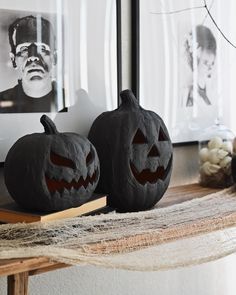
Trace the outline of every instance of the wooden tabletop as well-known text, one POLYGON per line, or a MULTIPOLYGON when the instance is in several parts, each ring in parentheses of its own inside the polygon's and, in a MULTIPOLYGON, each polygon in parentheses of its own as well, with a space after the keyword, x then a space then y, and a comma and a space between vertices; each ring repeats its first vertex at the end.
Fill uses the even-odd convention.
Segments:
POLYGON ((7 276, 23 272, 29 272, 29 275, 34 275, 49 271, 50 271, 61 268, 67 267, 68 265, 61 263, 54 262, 50 261, 50 259, 46 257, 40 257, 36 258, 26 258, 8 259, 0 260, 0 276, 7 276))
MULTIPOLYGON (((0 276, 7 276, 19 273, 28 272, 29 275, 33 275, 61 268, 67 267, 68 265, 61 263, 50 261, 50 259, 46 257, 40 257, 36 258, 28 258, 8 259, 0 260, 0 276)), ((172 187, 168 189, 165 195, 162 199, 155 207, 165 207, 169 206, 189 200, 202 197, 206 195, 217 191, 217 189, 205 188, 201 187, 197 184, 192 184, 188 185, 180 186, 176 187, 172 187)))

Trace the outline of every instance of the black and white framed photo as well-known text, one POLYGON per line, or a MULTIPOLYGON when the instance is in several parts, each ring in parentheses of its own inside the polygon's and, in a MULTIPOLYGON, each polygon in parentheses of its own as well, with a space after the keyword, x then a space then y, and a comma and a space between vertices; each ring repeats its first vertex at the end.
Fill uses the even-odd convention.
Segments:
POLYGON ((61 74, 63 71, 63 22, 62 15, 55 12, 47 13, 36 11, 25 11, 10 9, 0 9, 0 38, 1 42, 0 67, 1 76, 0 83, 0 114, 11 113, 57 112, 65 108, 64 85, 64 78, 61 74))
POLYGON ((226 125, 235 132, 236 128, 236 121, 233 109, 235 109, 235 97, 236 85, 233 80, 236 74, 236 28, 234 24, 234 13, 236 6, 235 0, 228 0, 223 2, 219 0, 195 0, 191 1, 185 0, 176 1, 172 0, 165 1, 157 0, 140 0, 132 2, 136 7, 136 14, 138 21, 138 50, 139 72, 137 86, 137 91, 141 105, 158 113, 166 123, 173 143, 187 143, 197 141, 204 129, 218 122, 226 125))
POLYGON ((111 110, 117 107, 118 96, 120 84, 120 74, 118 70, 119 46, 117 28, 118 21, 119 0, 101 0, 97 6, 97 0, 37 0, 33 1, 29 0, 16 1, 12 0, 0 0, 0 37, 1 41, 0 68, 1 75, 0 84, 0 162, 4 162, 8 150, 17 139, 26 134, 37 132, 43 132, 43 127, 40 123, 40 117, 45 113, 54 120, 60 131, 70 131, 86 135, 95 117, 103 111, 111 110))

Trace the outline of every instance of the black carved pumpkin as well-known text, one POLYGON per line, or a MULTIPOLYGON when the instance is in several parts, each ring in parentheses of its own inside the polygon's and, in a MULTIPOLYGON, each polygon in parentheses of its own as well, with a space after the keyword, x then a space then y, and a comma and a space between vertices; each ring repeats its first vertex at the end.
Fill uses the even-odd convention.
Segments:
POLYGON ((59 133, 54 124, 46 115, 42 115, 41 122, 45 129, 45 133, 36 133, 24 136, 15 143, 8 152, 4 166, 5 183, 10 194, 15 201, 24 208, 50 212, 65 209, 72 207, 79 206, 86 202, 94 191, 98 181, 100 171, 99 162, 95 148, 88 139, 80 135, 73 133, 59 133))
POLYGON ((100 179, 96 191, 108 193, 110 206, 116 207, 120 211, 135 211, 148 209, 155 205, 161 198, 167 189, 170 179, 172 167, 172 146, 167 129, 161 118, 155 113, 144 109, 140 107, 133 93, 129 90, 125 90, 121 92, 122 103, 116 110, 109 112, 102 113, 94 122, 90 130, 88 137, 95 147, 99 156, 101 172, 100 179))

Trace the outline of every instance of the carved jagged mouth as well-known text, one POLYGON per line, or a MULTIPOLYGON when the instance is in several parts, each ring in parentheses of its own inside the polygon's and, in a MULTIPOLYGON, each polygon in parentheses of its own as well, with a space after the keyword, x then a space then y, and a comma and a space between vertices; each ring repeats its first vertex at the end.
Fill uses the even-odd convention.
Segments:
POLYGON ((153 172, 150 171, 150 169, 144 169, 140 172, 139 173, 135 166, 130 160, 130 167, 133 174, 135 178, 139 183, 143 185, 147 183, 147 182, 152 183, 152 184, 157 182, 160 178, 160 180, 165 180, 171 167, 172 160, 172 156, 165 170, 163 166, 160 166, 153 172))
POLYGON ((57 191, 60 192, 65 190, 65 189, 69 191, 75 190, 77 191, 82 187, 87 188, 90 183, 92 186, 97 179, 98 172, 98 168, 93 174, 91 177, 89 176, 86 177, 86 179, 83 179, 82 175, 77 182, 74 178, 71 182, 67 182, 66 180, 57 180, 54 178, 49 178, 46 174, 45 177, 47 187, 50 193, 53 193, 57 191))

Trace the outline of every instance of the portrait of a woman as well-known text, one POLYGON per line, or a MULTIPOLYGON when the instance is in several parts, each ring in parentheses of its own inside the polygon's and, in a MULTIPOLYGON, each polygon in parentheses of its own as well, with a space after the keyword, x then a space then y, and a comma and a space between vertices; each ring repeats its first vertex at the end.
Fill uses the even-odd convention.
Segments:
POLYGON ((214 69, 216 54, 217 47, 216 43, 216 39, 211 31, 208 27, 201 25, 197 25, 194 30, 190 32, 188 37, 185 42, 186 55, 188 64, 192 72, 192 83, 188 86, 187 96, 184 103, 186 107, 191 107, 195 104, 202 105, 211 105, 212 103, 211 99, 208 94, 209 90, 207 86, 209 81, 212 77, 214 69))

